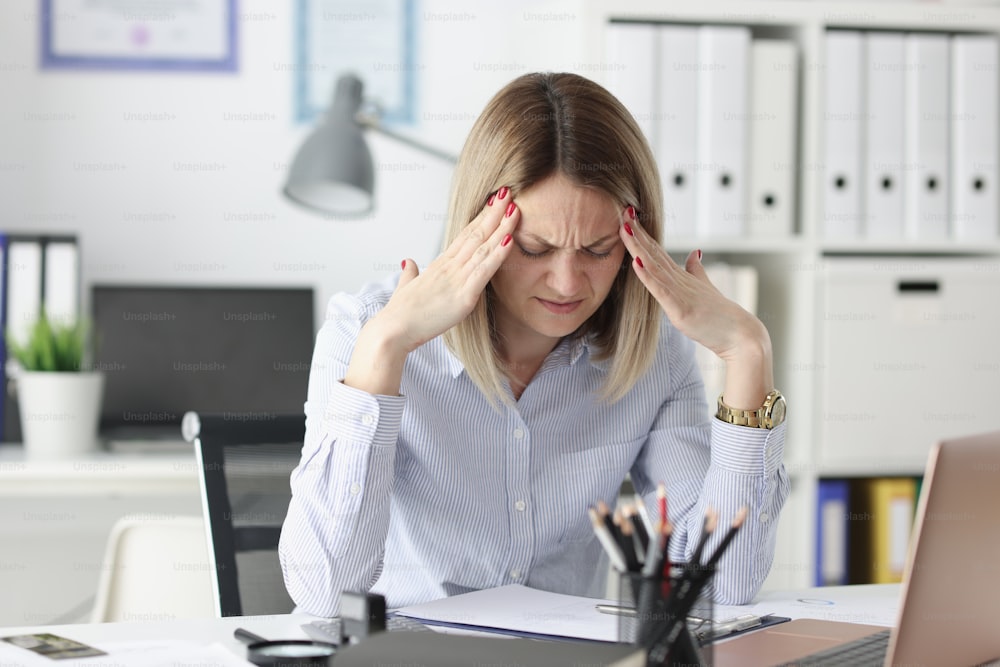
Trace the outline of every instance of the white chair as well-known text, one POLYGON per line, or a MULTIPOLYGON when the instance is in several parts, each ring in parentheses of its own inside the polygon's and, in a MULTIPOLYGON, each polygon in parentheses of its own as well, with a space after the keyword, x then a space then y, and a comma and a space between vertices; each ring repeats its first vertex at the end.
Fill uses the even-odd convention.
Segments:
POLYGON ((110 533, 103 563, 91 622, 150 621, 215 617, 215 610, 212 574, 210 570, 206 528, 202 517, 149 517, 135 518, 126 516, 116 522, 110 533))

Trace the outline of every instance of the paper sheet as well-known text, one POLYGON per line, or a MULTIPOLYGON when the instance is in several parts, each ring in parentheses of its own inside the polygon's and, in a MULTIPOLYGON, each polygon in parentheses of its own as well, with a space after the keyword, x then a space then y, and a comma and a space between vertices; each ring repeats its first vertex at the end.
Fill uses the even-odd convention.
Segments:
POLYGON ((0 642, 0 665, 7 667, 19 666, 28 667, 86 667, 114 665, 127 665, 131 667, 245 667, 252 664, 219 643, 208 644, 179 640, 156 640, 158 641, 103 642, 91 644, 108 654, 86 658, 59 660, 52 660, 21 648, 0 642))
MULTIPOLYGON (((432 622, 506 630, 521 634, 559 636, 612 642, 618 639, 620 617, 596 611, 596 604, 615 604, 614 600, 604 600, 553 593, 529 588, 521 585, 510 585, 454 596, 397 610, 398 614, 432 622)), ((771 613, 774 603, 747 607, 717 605, 712 614, 717 621, 732 618, 752 611, 758 614, 771 613)))

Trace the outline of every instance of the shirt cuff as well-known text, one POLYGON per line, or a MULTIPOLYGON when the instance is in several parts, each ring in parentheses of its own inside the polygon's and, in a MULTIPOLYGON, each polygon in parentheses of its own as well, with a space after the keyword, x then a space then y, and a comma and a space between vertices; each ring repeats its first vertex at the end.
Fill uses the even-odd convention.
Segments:
POLYGON ((337 381, 332 387, 327 406, 323 414, 325 430, 338 442, 370 443, 376 446, 394 446, 397 441, 405 405, 405 397, 398 396, 373 395, 365 391, 344 385, 342 381, 337 381))
POLYGON ((773 429, 765 429, 735 425, 712 418, 711 461, 713 465, 731 472, 754 475, 762 474, 769 476, 775 473, 782 464, 786 423, 780 424, 773 429))

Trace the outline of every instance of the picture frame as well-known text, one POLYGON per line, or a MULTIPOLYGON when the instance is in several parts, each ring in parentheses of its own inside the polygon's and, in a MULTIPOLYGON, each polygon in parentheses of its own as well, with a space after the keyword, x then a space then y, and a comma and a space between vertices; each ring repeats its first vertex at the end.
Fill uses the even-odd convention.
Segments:
POLYGON ((422 67, 415 61, 417 0, 298 0, 295 24, 294 105, 296 120, 300 123, 311 123, 329 107, 336 79, 342 74, 354 73, 363 81, 365 100, 374 103, 378 109, 380 122, 399 125, 412 124, 415 120, 415 102, 418 72, 422 67))
POLYGON ((45 69, 196 71, 210 72, 237 72, 237 0, 131 0, 127 3, 95 0, 40 0, 40 23, 41 67, 45 69))

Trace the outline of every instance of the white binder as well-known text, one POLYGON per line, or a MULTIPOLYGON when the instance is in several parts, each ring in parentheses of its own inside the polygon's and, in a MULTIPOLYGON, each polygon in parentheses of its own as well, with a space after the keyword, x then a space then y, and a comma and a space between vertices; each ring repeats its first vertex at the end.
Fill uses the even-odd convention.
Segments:
POLYGON ((749 124, 750 129, 749 146, 750 159, 748 211, 749 235, 763 237, 788 237, 793 233, 794 177, 797 172, 795 145, 797 122, 797 52, 793 42, 781 40, 754 40, 751 49, 751 84, 749 124))
POLYGON ((995 240, 998 236, 998 176, 997 161, 998 157, 997 100, 998 42, 995 36, 957 35, 952 38, 952 210, 953 236, 960 240, 995 240))
POLYGON ((664 25, 659 27, 659 44, 660 54, 658 96, 658 143, 655 150, 660 172, 664 197, 664 228, 666 238, 693 237, 697 234, 696 219, 696 182, 698 107, 698 30, 696 26, 664 25))
MULTIPOLYGON (((758 273, 755 267, 750 265, 732 265, 722 262, 711 262, 705 265, 706 274, 713 285, 725 296, 738 304, 750 313, 756 313, 758 302, 758 273)), ((701 374, 710 415, 714 416, 717 408, 716 401, 725 388, 726 367, 725 362, 714 353, 700 344, 696 344, 695 358, 701 374)))
POLYGON ((7 330, 14 341, 20 344, 26 343, 31 331, 41 312, 42 286, 42 245, 40 241, 11 240, 8 247, 7 288, 7 330))
POLYGON ((949 86, 949 41, 946 35, 913 33, 905 36, 905 80, 904 207, 905 216, 904 235, 911 240, 944 240, 948 237, 949 160, 949 86))
POLYGON ((651 147, 656 145, 656 92, 657 72, 656 26, 652 24, 626 23, 611 23, 606 28, 606 50, 609 74, 607 84, 608 90, 617 97, 634 116, 651 147))
POLYGON ((747 125, 750 30, 743 26, 700 26, 699 31, 699 112, 697 188, 698 228, 702 235, 729 237, 746 235, 747 154, 747 125))
POLYGON ((854 31, 828 31, 825 36, 825 111, 823 119, 823 133, 825 160, 822 233, 825 238, 833 240, 852 240, 860 237, 861 204, 861 128, 862 106, 861 33, 854 31))
POLYGON ((903 238, 904 73, 905 61, 904 36, 900 33, 871 32, 865 35, 865 99, 864 162, 863 215, 865 237, 877 240, 897 240, 903 238))
POLYGON ((51 322, 66 325, 72 325, 78 321, 79 311, 79 261, 77 244, 72 242, 51 241, 45 245, 45 288, 43 297, 46 313, 51 322))

